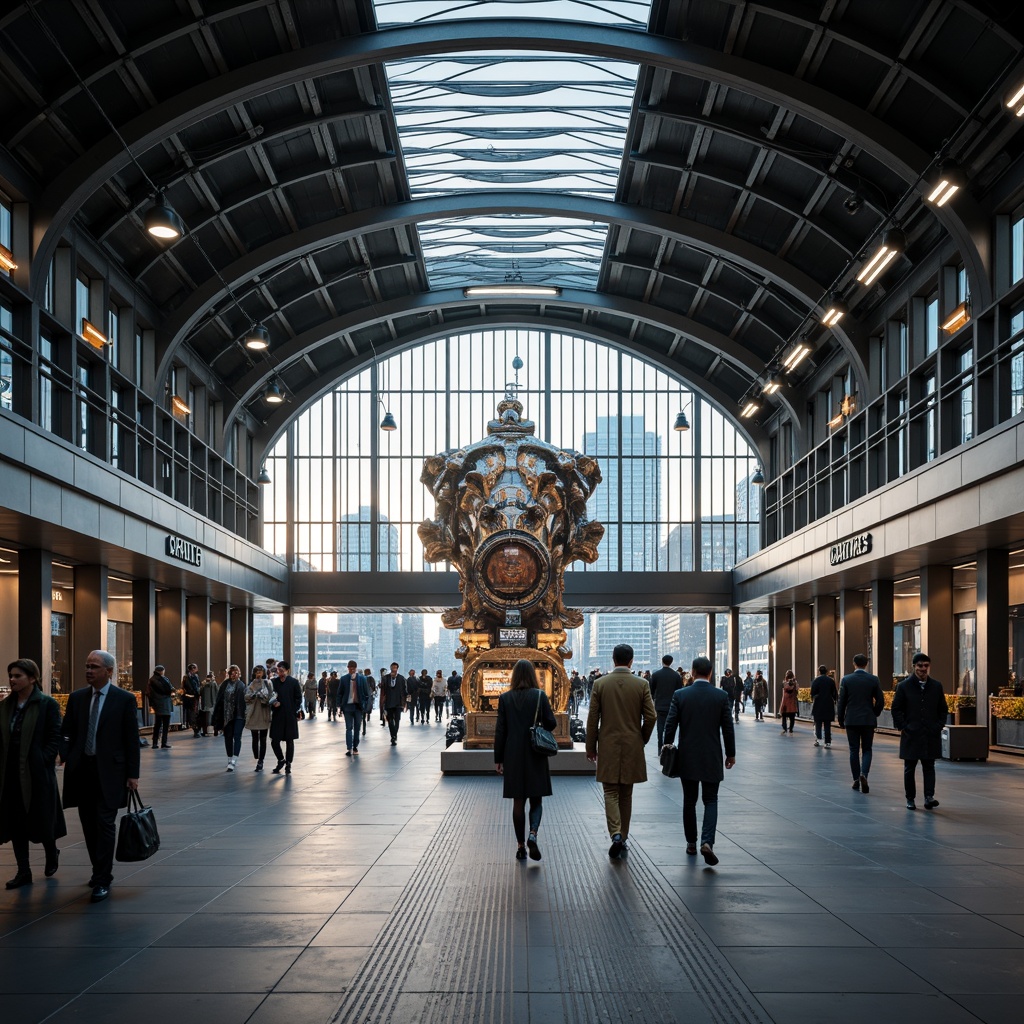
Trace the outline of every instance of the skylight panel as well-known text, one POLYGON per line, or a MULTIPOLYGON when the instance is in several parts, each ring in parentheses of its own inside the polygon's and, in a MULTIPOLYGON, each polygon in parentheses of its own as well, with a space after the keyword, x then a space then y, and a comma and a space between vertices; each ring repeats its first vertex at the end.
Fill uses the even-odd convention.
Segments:
POLYGON ((379 27, 413 24, 419 22, 435 22, 485 18, 527 18, 547 20, 573 21, 596 25, 646 27, 650 14, 651 0, 373 0, 379 27))

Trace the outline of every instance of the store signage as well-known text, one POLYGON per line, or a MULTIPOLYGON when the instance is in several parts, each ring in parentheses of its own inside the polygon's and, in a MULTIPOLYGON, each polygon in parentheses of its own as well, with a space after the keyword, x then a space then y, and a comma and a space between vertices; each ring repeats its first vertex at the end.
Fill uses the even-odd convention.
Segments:
POLYGON ((202 566, 202 550, 200 546, 175 535, 166 535, 166 553, 170 557, 197 567, 202 566))
POLYGON ((872 534, 864 533, 859 535, 845 539, 831 546, 829 553, 830 564, 834 566, 869 553, 872 549, 872 534))
POLYGON ((509 627, 506 626, 498 628, 498 647, 523 647, 527 646, 527 627, 509 627))

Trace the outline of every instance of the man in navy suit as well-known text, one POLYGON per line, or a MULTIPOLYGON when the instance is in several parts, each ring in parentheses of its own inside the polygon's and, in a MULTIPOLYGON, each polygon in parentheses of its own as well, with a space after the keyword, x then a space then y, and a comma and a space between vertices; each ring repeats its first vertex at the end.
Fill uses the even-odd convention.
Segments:
POLYGON ((724 778, 722 741, 725 747, 724 768, 731 769, 735 763, 735 736, 731 712, 731 699, 725 690, 714 687, 711 683, 712 664, 708 658, 699 655, 692 664, 693 685, 674 692, 665 726, 664 745, 671 745, 679 727, 680 776, 684 795, 683 817, 687 854, 697 855, 696 801, 700 791, 704 807, 699 849, 707 864, 714 866, 720 861, 713 849, 716 836, 719 785, 724 778))
POLYGON ((850 753, 850 761, 853 780, 852 788, 865 794, 869 793, 869 775, 872 759, 873 737, 878 717, 884 708, 884 696, 877 676, 867 671, 868 659, 865 654, 856 654, 853 659, 855 670, 841 679, 837 715, 839 727, 846 729, 850 753))
POLYGON ((69 697, 62 725, 61 757, 64 764, 63 807, 77 807, 92 867, 92 902, 100 902, 109 896, 115 847, 115 825, 118 809, 127 805, 127 790, 137 790, 140 771, 140 753, 135 694, 115 686, 111 680, 117 662, 109 652, 98 650, 89 654, 85 666, 86 686, 75 690, 69 697))

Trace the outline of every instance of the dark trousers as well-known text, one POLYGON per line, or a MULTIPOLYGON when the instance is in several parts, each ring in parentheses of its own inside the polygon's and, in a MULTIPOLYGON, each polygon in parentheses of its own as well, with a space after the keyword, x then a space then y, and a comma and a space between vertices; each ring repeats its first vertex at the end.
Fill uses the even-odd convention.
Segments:
POLYGON ((417 709, 417 703, 416 698, 412 698, 408 703, 408 707, 410 718, 410 725, 415 724, 417 709))
POLYGON ((360 705, 346 703, 343 707, 343 712, 346 725, 346 749, 351 750, 357 750, 360 736, 363 715, 360 705))
POLYGON ((784 712, 782 714, 782 731, 787 731, 786 721, 789 720, 788 732, 792 732, 795 724, 796 713, 784 712))
POLYGON ((204 736, 208 735, 209 723, 212 712, 205 710, 201 710, 197 712, 196 728, 198 732, 204 736))
POLYGON ((739 696, 733 699, 733 710, 735 721, 739 722, 739 715, 741 712, 743 703, 742 696, 739 696))
POLYGON ((152 736, 152 745, 154 748, 160 745, 166 746, 168 742, 168 735, 170 719, 170 714, 166 715, 154 715, 154 730, 152 736), (160 740, 162 733, 162 742, 160 740))
POLYGON ((195 734, 198 734, 196 702, 193 700, 187 700, 182 702, 185 725, 186 728, 192 729, 195 734))
POLYGON ((664 733, 668 712, 657 712, 656 722, 658 749, 659 755, 664 743, 664 733))
POLYGON ((241 748, 242 734, 244 730, 244 719, 238 718, 224 724, 224 737, 226 752, 229 758, 238 758, 241 748))
POLYGON ((440 722, 442 718, 442 713, 445 703, 445 697, 441 696, 434 696, 433 700, 435 716, 435 721, 440 722))
POLYGON ((429 693, 418 697, 418 712, 417 719, 423 723, 429 723, 431 697, 429 693))
POLYGON ((116 835, 115 824, 119 808, 108 806, 104 801, 95 759, 83 755, 79 769, 81 775, 79 794, 78 812, 92 868, 93 884, 109 886, 113 877, 112 872, 116 835))
POLYGON ((253 757, 258 761, 262 763, 266 756, 268 730, 251 730, 251 737, 253 757))
POLYGON ((869 725, 855 726, 847 725, 846 731, 850 752, 850 762, 853 780, 858 780, 861 775, 868 777, 872 760, 872 750, 874 731, 874 727, 869 725))
POLYGON ((281 740, 272 739, 271 742, 272 751, 279 762, 284 763, 291 764, 294 756, 294 739, 289 739, 285 740, 284 754, 282 751, 281 740))
POLYGON ((706 781, 681 779, 684 797, 683 810, 684 833, 688 843, 697 843, 696 805, 699 791, 704 807, 704 812, 699 842, 714 845, 717 825, 719 781, 706 781))
MULTIPOLYGON (((906 798, 912 801, 916 796, 916 781, 915 776, 918 759, 904 759, 904 783, 906 798)), ((923 771, 924 793, 926 799, 933 797, 935 789, 935 759, 920 759, 923 771)))
MULTIPOLYGON (((29 852, 28 817, 23 805, 20 791, 12 792, 10 802, 4 809, 10 811, 6 824, 16 862, 18 873, 31 873, 29 852)), ((48 860, 56 860, 57 848, 55 840, 50 839, 42 842, 48 860)))
POLYGON ((816 739, 821 740, 824 732, 824 742, 830 744, 832 739, 831 730, 831 721, 819 721, 815 720, 815 735, 816 739))
POLYGON ((386 709, 387 722, 389 729, 391 740, 396 741, 398 735, 402 712, 401 706, 396 707, 391 707, 386 709))

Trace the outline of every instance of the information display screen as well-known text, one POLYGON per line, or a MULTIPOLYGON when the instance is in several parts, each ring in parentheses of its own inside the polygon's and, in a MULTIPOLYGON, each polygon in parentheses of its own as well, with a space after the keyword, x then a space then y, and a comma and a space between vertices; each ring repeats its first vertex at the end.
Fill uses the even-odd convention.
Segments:
POLYGON ((504 626, 498 628, 498 646, 505 647, 523 647, 527 646, 527 627, 516 627, 504 626))

